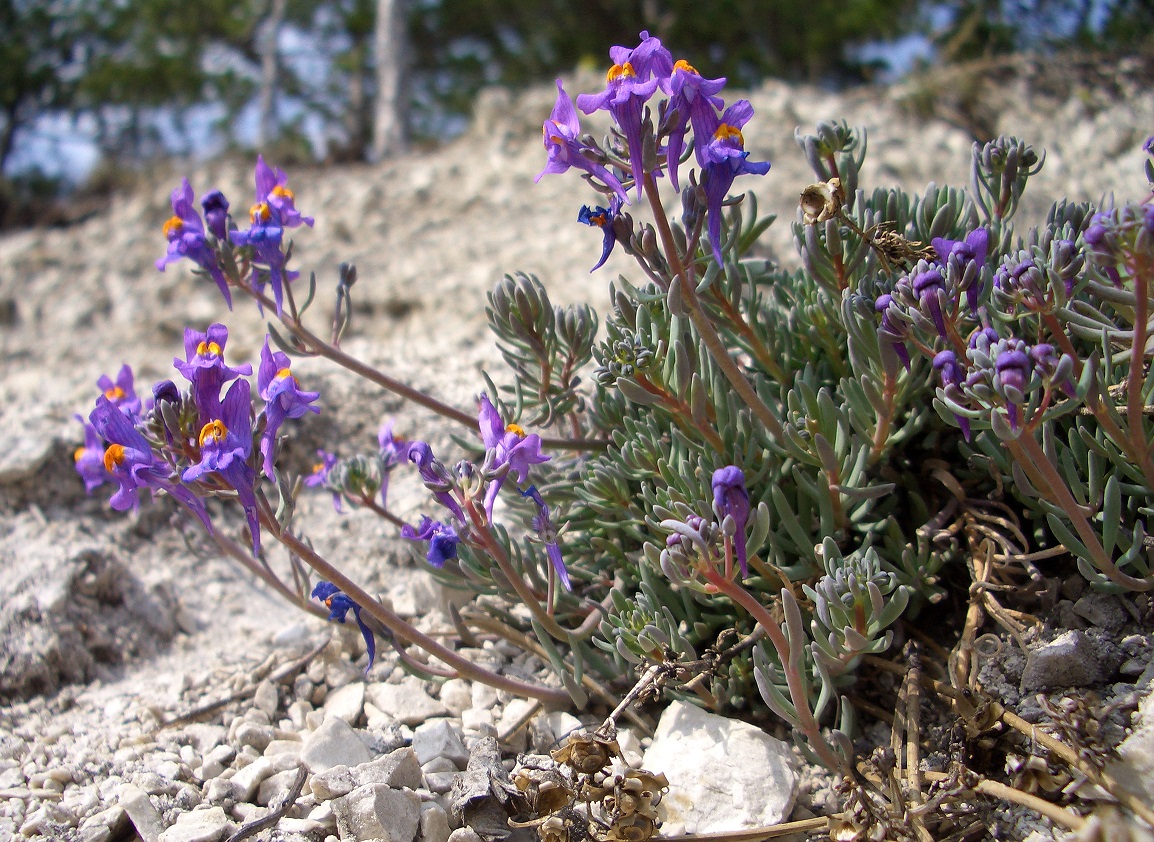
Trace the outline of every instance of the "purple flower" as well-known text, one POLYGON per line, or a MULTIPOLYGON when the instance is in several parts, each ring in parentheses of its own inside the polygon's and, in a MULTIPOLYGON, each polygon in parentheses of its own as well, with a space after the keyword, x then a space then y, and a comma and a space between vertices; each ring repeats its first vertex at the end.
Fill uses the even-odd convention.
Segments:
POLYGON ((266 476, 274 478, 273 453, 279 428, 287 418, 300 418, 307 412, 319 413, 321 409, 311 404, 319 398, 319 393, 300 391, 298 382, 290 369, 290 359, 285 353, 272 351, 266 336, 257 373, 259 395, 266 403, 265 414, 266 426, 261 438, 260 450, 264 458, 263 467, 266 476))
POLYGON ((312 228, 314 222, 314 218, 302 216, 295 207, 295 197, 293 192, 287 188, 287 176, 283 170, 270 168, 259 154, 255 170, 256 204, 267 204, 277 224, 283 228, 294 228, 304 224, 312 228))
POLYGON ((532 526, 545 545, 548 557, 559 579, 566 590, 572 591, 571 581, 559 547, 557 526, 550 519, 550 510, 534 485, 521 493, 523 497, 528 497, 534 501, 539 510, 532 520, 532 526))
POLYGON ((749 162, 741 129, 753 115, 753 108, 747 100, 739 100, 726 109, 719 119, 716 114, 710 114, 701 137, 697 137, 696 142, 700 145, 703 162, 703 182, 706 195, 709 219, 708 231, 714 257, 719 265, 723 265, 720 237, 722 205, 736 177, 745 174, 764 175, 770 168, 770 162, 749 162))
MULTIPOLYGON (((255 261, 265 265, 272 288, 277 315, 283 312, 283 284, 300 276, 297 272, 290 271, 285 268, 285 257, 282 251, 283 228, 276 220, 269 204, 265 202, 259 202, 250 209, 250 228, 245 231, 230 231, 230 238, 235 245, 242 247, 251 247, 255 261)), ((254 268, 251 281, 256 292, 263 292, 264 282, 258 269, 254 268)))
MULTIPOLYGON (((302 216, 295 207, 293 192, 286 187, 287 177, 283 171, 271 169, 259 155, 255 172, 256 203, 250 209, 250 227, 245 231, 230 231, 232 242, 239 246, 252 248, 255 260, 265 265, 272 286, 277 315, 281 315, 283 307, 283 285, 298 277, 300 273, 285 269, 285 257, 282 251, 284 229, 296 227, 305 224, 311 227, 315 220, 302 216)), ((258 292, 263 291, 263 281, 255 268, 251 283, 258 292)))
POLYGON ((459 504, 449 491, 452 486, 447 469, 433 456, 430 445, 420 440, 408 443, 407 458, 417 466, 419 474, 427 487, 434 492, 434 497, 454 515, 460 522, 468 522, 459 504))
POLYGON ((109 401, 123 412, 133 421, 138 420, 142 407, 141 402, 135 392, 134 385, 134 376, 131 367, 126 364, 121 367, 114 382, 108 375, 103 375, 97 380, 97 385, 109 401))
POLYGON ((744 472, 740 468, 730 465, 714 471, 711 482, 714 499, 714 507, 719 517, 723 521, 728 517, 732 517, 735 525, 734 541, 736 554, 741 567, 743 579, 749 576, 748 568, 746 538, 746 526, 750 510, 750 500, 745 484, 744 472))
POLYGON ((252 418, 251 391, 248 381, 241 379, 232 384, 220 405, 220 414, 203 425, 199 435, 200 461, 183 471, 182 480, 190 483, 198 481, 207 474, 215 473, 235 490, 244 510, 252 538, 254 556, 259 555, 260 529, 255 492, 257 477, 256 471, 248 462, 252 449, 252 418))
POLYGON ((1122 280, 1116 265, 1118 258, 1118 237, 1112 226, 1113 221, 1110 214, 1097 213, 1091 219, 1091 223, 1083 234, 1083 241, 1090 251, 1095 263, 1117 289, 1122 287, 1122 280))
POLYGON ((570 97, 563 89, 562 83, 559 78, 556 82, 558 90, 558 97, 549 119, 543 124, 543 142, 548 155, 547 166, 535 177, 535 182, 540 180, 545 174, 562 173, 574 166, 591 174, 613 190, 622 201, 628 201, 626 193, 618 178, 605 167, 589 158, 585 153, 588 148, 578 140, 580 129, 579 119, 570 97))
POLYGON ((710 124, 715 111, 724 108, 723 100, 717 95, 726 83, 726 78, 704 79, 694 67, 684 60, 678 60, 673 66, 669 84, 671 96, 669 107, 677 111, 677 123, 670 129, 666 149, 666 163, 673 189, 679 190, 678 169, 683 152, 686 129, 691 124, 696 142, 696 155, 699 166, 705 167, 704 148, 712 131, 710 124))
POLYGON ((127 417, 106 398, 100 395, 89 417, 90 422, 102 439, 109 443, 103 454, 103 467, 119 487, 110 500, 111 507, 119 511, 138 508, 139 504, 139 489, 146 488, 152 491, 162 490, 183 504, 198 517, 211 532, 212 526, 202 501, 195 497, 190 490, 173 482, 165 463, 156 456, 148 442, 127 417))
POLYGON ((907 371, 911 369, 911 359, 908 350, 905 345, 904 340, 908 333, 906 326, 902 321, 893 314, 894 303, 892 294, 885 294, 875 299, 875 311, 882 313, 882 320, 878 330, 879 338, 888 342, 907 371))
POLYGON ((614 224, 622 207, 622 202, 620 198, 612 197, 609 208, 583 206, 578 217, 578 221, 587 225, 599 227, 603 230, 603 250, 600 260, 589 272, 593 272, 604 264, 611 252, 616 242, 616 234, 614 224))
MULTIPOLYGON (((953 351, 946 350, 938 353, 933 359, 933 368, 939 372, 943 389, 948 389, 952 386, 960 388, 964 383, 965 379, 963 370, 959 364, 956 355, 953 351)), ((970 441, 971 431, 969 419, 954 412, 954 417, 963 433, 965 440, 970 441)))
POLYGON ((509 473, 515 475, 519 484, 527 482, 529 466, 547 461, 551 458, 542 453, 540 435, 528 434, 517 424, 505 424, 487 395, 481 394, 478 423, 482 439, 491 458, 490 469, 495 475, 487 489, 484 504, 487 517, 492 522, 492 509, 500 488, 509 473))
POLYGON ((1147 139, 1141 148, 1148 154, 1154 156, 1154 136, 1152 136, 1147 138, 1147 139))
POLYGON ((234 368, 227 366, 224 361, 224 349, 227 342, 228 330, 223 324, 216 323, 209 326, 206 333, 202 333, 191 328, 186 328, 184 338, 185 360, 173 359, 174 367, 191 383, 194 402, 198 409, 202 424, 220 415, 220 391, 224 383, 243 375, 252 374, 251 364, 244 364, 234 368))
POLYGON ((361 618, 361 607, 353 601, 331 582, 321 581, 313 588, 312 597, 321 601, 330 611, 328 620, 344 624, 348 613, 350 609, 365 641, 368 658, 368 664, 365 670, 366 677, 371 669, 375 660, 375 638, 372 631, 361 618))
POLYGON ((393 433, 393 422, 390 421, 379 429, 378 436, 379 454, 381 462, 381 486, 380 491, 382 508, 387 506, 387 497, 390 474, 394 468, 407 458, 408 450, 408 442, 393 433))
MULTIPOLYGON (((984 228, 979 228, 966 235, 963 241, 955 241, 942 238, 933 238, 932 245, 943 265, 948 264, 950 257, 956 254, 963 264, 976 263, 978 271, 984 268, 989 246, 989 232, 984 228)), ((966 289, 967 303, 972 312, 976 312, 981 289, 975 284, 966 289)))
POLYGON ((912 289, 922 305, 927 308, 940 336, 944 339, 948 339, 946 326, 941 304, 945 289, 943 276, 939 268, 932 268, 919 273, 912 278, 912 289))
POLYGON ((217 284, 231 310, 232 304, 228 283, 220 267, 217 255, 207 243, 203 222, 193 207, 193 191, 188 179, 184 177, 180 186, 171 193, 171 202, 174 215, 164 224, 163 231, 169 243, 166 255, 155 262, 156 268, 161 272, 169 264, 186 257, 209 274, 217 284))
MULTIPOLYGON (((320 461, 314 464, 312 473, 304 479, 304 486, 309 487, 327 487, 330 473, 338 461, 336 455, 319 448, 317 454, 320 461)), ((341 512, 341 492, 333 489, 333 503, 335 511, 341 512)))
POLYGON ((229 203, 223 193, 218 190, 212 190, 200 199, 208 229, 218 240, 223 241, 227 240, 227 223, 229 203))
POLYGON ((1026 391, 1033 369, 1032 362, 1026 351, 1026 344, 1020 340, 1000 340, 996 347, 995 368, 995 387, 1006 398, 1008 419, 1012 430, 1017 431, 1019 422, 1019 404, 1024 401, 1026 391))
POLYGON ((607 89, 599 94, 583 94, 577 97, 577 107, 587 115, 600 110, 608 110, 626 139, 634 181, 640 196, 645 173, 642 140, 643 107, 660 86, 667 88, 673 68, 672 56, 659 40, 642 31, 640 45, 632 50, 619 46, 610 47, 610 56, 613 64, 607 73, 607 89))
POLYGON ((411 525, 405 524, 401 530, 401 537, 411 540, 429 541, 426 558, 430 564, 440 569, 448 559, 457 557, 457 545, 459 541, 459 537, 453 527, 440 521, 434 521, 429 517, 422 515, 419 525, 415 530, 411 525))
POLYGON ((93 425, 85 421, 82 416, 76 414, 75 418, 83 424, 85 433, 85 444, 74 451, 74 461, 77 472, 84 482, 87 493, 91 494, 97 487, 106 482, 114 480, 111 474, 105 467, 105 450, 100 436, 93 425))
POLYGON ((179 405, 181 401, 181 395, 178 388, 172 380, 167 379, 156 383, 153 387, 153 407, 165 402, 174 403, 179 405))
POLYGON ((1067 397, 1072 398, 1076 397, 1076 390, 1072 375, 1073 369, 1072 360, 1067 360, 1063 366, 1063 359, 1052 345, 1045 343, 1039 343, 1029 350, 1029 356, 1039 374, 1059 387, 1067 397))

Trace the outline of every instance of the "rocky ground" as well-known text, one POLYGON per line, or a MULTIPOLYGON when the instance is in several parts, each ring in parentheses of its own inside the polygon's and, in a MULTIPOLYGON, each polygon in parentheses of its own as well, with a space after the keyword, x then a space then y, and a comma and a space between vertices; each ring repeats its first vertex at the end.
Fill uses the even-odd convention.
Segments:
MULTIPOLYGON (((174 169, 92 217, 67 228, 14 232, 0 241, 0 705, 0 838, 218 840, 289 803, 278 823, 251 839, 389 839, 399 842, 473 839, 451 785, 482 736, 496 735, 506 751, 547 749, 579 722, 570 711, 532 712, 527 703, 460 680, 434 686, 404 675, 387 656, 367 676, 358 633, 306 617, 267 591, 159 504, 127 518, 108 511, 104 492, 88 498, 70 466, 81 438, 72 414, 92 406, 95 379, 129 361, 144 384, 169 376, 185 325, 229 324, 231 361, 255 359, 265 325, 252 307, 226 312, 215 287, 178 266, 156 273, 169 192, 185 171, 199 194, 218 186, 244 208, 251 190, 251 163, 219 162, 174 169)), ((458 140, 377 166, 293 170, 290 181, 301 209, 317 218, 316 229, 296 233, 295 266, 316 271, 324 297, 342 260, 357 263, 356 312, 344 349, 453 404, 469 407, 483 369, 500 374, 500 360, 484 325, 484 295, 508 271, 537 273, 556 302, 607 303, 607 282, 631 268, 621 254, 591 276, 601 238, 575 221, 578 207, 592 198, 574 176, 532 180, 543 164, 539 128, 554 96, 546 87, 518 96, 494 90, 481 97, 471 131, 458 140)), ((1014 73, 946 77, 836 94, 771 82, 750 95, 758 115, 744 134, 755 159, 773 161, 771 173, 751 188, 780 219, 767 236, 775 257, 791 263, 796 196, 811 181, 792 134, 832 117, 868 127, 871 145, 861 187, 966 182, 974 133, 1012 133, 1047 151, 1047 164, 1030 189, 1021 215, 1039 221, 1054 197, 1142 199, 1142 143, 1154 130, 1154 106, 1142 68, 1124 66, 1108 74, 1017 67, 1014 73)), ((364 510, 337 515, 323 495, 307 499, 300 514, 318 548, 428 632, 445 628, 440 595, 390 526, 364 510)), ((1070 657, 1059 663, 1115 661, 1088 681, 1118 703, 1119 740, 1150 676, 1151 628, 1141 605, 1115 600, 1104 608, 1071 589, 1051 606, 1063 622, 1035 648, 1070 657)), ((425 413, 315 360, 293 367, 307 387, 322 392, 323 414, 301 425, 301 445, 288 456, 305 466, 316 446, 349 451, 371 446, 379 423, 391 417, 405 436, 447 443, 449 430, 425 413)), ((670 800, 698 801, 714 818, 736 816, 739 805, 771 803, 776 812, 743 817, 751 825, 829 808, 832 795, 820 776, 785 757, 774 792, 729 790, 727 806, 680 794, 672 766, 670 800)), ((1016 704, 1029 663, 991 657, 989 683, 1016 704)), ((990 834, 1013 839, 1051 831, 1031 814, 1007 811, 990 819, 990 834)), ((517 674, 539 675, 536 658, 488 644, 473 655, 517 674)), ((401 516, 416 516, 423 490, 403 479, 391 497, 401 516)), ((671 716, 660 732, 668 740, 718 726, 671 716)), ((627 754, 659 749, 639 730, 622 739, 627 754)), ((1148 712, 1137 755, 1154 756, 1154 712, 1148 712)), ((699 832, 718 827, 675 815, 666 829, 699 832)), ((777 750, 751 737, 759 770, 777 750)), ((596 89, 596 79, 568 83, 570 91, 596 89)))

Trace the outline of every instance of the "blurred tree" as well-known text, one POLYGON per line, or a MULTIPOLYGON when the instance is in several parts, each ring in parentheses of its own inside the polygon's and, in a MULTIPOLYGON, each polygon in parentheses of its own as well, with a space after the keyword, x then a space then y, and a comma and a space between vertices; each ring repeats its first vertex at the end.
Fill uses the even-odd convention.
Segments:
POLYGON ((1009 54, 1026 50, 1051 51, 1075 47, 1099 50, 1112 56, 1154 51, 1154 3, 1149 0, 945 0, 935 6, 949 21, 934 36, 942 61, 956 62, 1009 54))
POLYGON ((58 106, 63 99, 69 86, 62 72, 68 63, 69 47, 67 39, 61 38, 55 26, 55 16, 49 5, 31 0, 0 0, 0 134, 0 175, 4 172, 19 132, 32 124, 41 114, 58 106))
POLYGON ((374 54, 376 62, 376 87, 375 114, 371 158, 377 161, 403 151, 407 142, 408 89, 407 84, 408 44, 405 0, 378 0, 374 45, 374 54))
POLYGON ((733 84, 750 85, 768 76, 819 83, 842 83, 861 79, 866 68, 852 57, 852 47, 910 32, 917 20, 918 0, 810 0, 802 4, 788 0, 641 0, 574 3, 561 0, 422 0, 414 10, 413 30, 417 73, 424 87, 455 110, 465 111, 478 86, 495 82, 518 84, 541 80, 584 63, 605 64, 608 44, 635 45, 641 28, 661 37, 676 55, 690 57, 700 70, 710 76, 727 76, 733 84))

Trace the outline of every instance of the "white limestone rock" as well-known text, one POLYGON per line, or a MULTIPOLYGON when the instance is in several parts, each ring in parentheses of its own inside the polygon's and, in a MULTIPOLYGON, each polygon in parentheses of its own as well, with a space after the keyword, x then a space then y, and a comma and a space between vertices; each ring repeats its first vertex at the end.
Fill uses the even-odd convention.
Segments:
POLYGON ((327 717, 320 726, 307 737, 300 754, 300 759, 308 768, 311 773, 317 773, 338 765, 355 766, 367 762, 372 759, 371 753, 351 726, 343 720, 335 717, 327 717))
POLYGON ((341 839, 362 842, 369 840, 383 840, 387 842, 413 842, 419 826, 421 811, 421 802, 419 796, 411 790, 397 790, 382 784, 367 784, 354 790, 347 795, 330 801, 341 839))
POLYGON ((664 835, 711 833, 776 824, 786 820, 793 808, 799 780, 788 745, 752 725, 712 714, 682 702, 673 702, 661 717, 652 744, 644 756, 643 768, 666 775, 671 787, 659 806, 664 835))
POLYGON ((422 681, 413 676, 406 676, 399 684, 378 683, 370 684, 366 689, 366 701, 395 721, 405 725, 417 725, 431 718, 444 716, 449 712, 443 703, 428 694, 422 681))

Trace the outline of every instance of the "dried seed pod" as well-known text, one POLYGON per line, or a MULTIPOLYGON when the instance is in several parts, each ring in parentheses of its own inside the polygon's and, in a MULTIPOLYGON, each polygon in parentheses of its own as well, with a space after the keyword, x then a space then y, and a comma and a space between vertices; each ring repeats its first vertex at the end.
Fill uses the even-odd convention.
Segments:
POLYGON ((809 185, 802 192, 800 196, 800 204, 806 224, 818 224, 833 218, 839 214, 845 202, 845 192, 840 179, 835 177, 827 181, 809 185))
POLYGON ((582 731, 569 735, 565 744, 550 755, 556 762, 569 766, 577 772, 584 774, 593 774, 602 770, 614 759, 621 756, 620 747, 615 739, 611 739, 592 733, 582 731))

